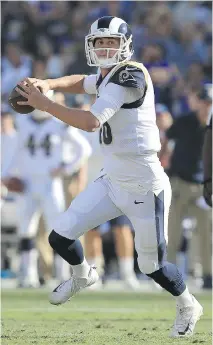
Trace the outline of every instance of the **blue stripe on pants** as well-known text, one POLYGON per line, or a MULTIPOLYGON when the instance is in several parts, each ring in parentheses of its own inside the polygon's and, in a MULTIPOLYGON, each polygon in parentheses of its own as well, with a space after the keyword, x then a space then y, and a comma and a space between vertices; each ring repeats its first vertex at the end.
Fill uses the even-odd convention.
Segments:
POLYGON ((158 196, 154 195, 155 199, 155 212, 156 230, 158 249, 158 261, 159 267, 163 266, 166 260, 167 255, 166 248, 166 242, 164 234, 164 191, 161 191, 158 196))

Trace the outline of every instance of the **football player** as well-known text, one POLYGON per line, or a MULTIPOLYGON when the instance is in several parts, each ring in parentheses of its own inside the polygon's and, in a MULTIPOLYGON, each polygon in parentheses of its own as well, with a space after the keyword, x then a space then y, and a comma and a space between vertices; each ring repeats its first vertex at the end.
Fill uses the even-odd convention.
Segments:
MULTIPOLYGON (((18 210, 17 208, 18 220, 18 234, 20 238, 20 246, 21 256, 20 271, 18 277, 18 285, 22 287, 35 287, 39 286, 39 281, 37 265, 38 255, 38 251, 36 247, 35 238, 37 234, 39 218, 42 213, 48 231, 52 230, 52 223, 57 214, 65 210, 65 200, 62 180, 64 175, 70 176, 77 171, 84 162, 91 154, 91 147, 89 143, 80 133, 76 128, 69 127, 62 122, 57 120, 48 113, 38 110, 34 110, 30 116, 25 116, 17 115, 16 121, 17 133, 18 138, 16 148, 10 162, 2 172, 3 182, 6 186, 10 183, 10 179, 14 174, 14 170, 17 176, 23 182, 25 187, 22 193, 18 194, 17 198, 18 210)), ((56 277, 60 282, 67 277, 67 272, 66 265, 62 264, 62 258, 57 255, 55 257, 56 277)), ((49 91, 48 97, 54 99, 53 91, 49 91)))
POLYGON ((171 189, 169 180, 160 163, 157 154, 160 149, 160 140, 156 120, 153 85, 149 73, 142 63, 131 61, 133 53, 132 33, 130 28, 126 22, 117 17, 107 16, 96 20, 91 26, 89 34, 85 37, 85 44, 86 56, 89 66, 96 66, 100 68, 96 75, 73 75, 55 79, 44 80, 26 79, 19 83, 25 91, 17 90, 26 100, 18 103, 22 105, 30 105, 42 111, 46 111, 69 125, 91 132, 100 130, 100 141, 104 158, 104 168, 101 172, 99 177, 74 199, 67 211, 61 214, 55 222, 49 238, 50 245, 72 266, 73 274, 71 278, 58 286, 50 295, 50 302, 57 305, 65 302, 83 288, 90 286, 98 280, 98 275, 95 268, 89 266, 85 259, 82 247, 78 239, 80 235, 106 221, 124 214, 130 219, 135 231, 135 245, 138 256, 138 264, 141 271, 147 275, 176 298, 177 304, 177 314, 172 333, 173 337, 192 336, 195 325, 203 312, 203 308, 189 292, 177 267, 166 260, 167 228, 169 208, 171 199, 171 189), (45 91, 52 89, 64 92, 96 94, 97 98, 89 111, 70 109, 55 103, 47 98, 36 89, 38 85, 45 91))

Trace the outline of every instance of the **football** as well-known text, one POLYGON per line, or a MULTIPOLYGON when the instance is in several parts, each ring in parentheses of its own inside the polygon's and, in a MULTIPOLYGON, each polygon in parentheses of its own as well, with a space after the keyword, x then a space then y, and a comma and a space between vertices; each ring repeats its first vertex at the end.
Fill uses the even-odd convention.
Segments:
POLYGON ((8 102, 9 104, 15 112, 22 114, 26 114, 30 113, 35 110, 35 108, 29 105, 21 105, 17 104, 17 102, 24 101, 26 101, 26 98, 21 95, 15 90, 16 88, 17 87, 24 91, 23 88, 18 85, 16 85, 13 89, 8 99, 8 102))
POLYGON ((20 179, 16 177, 12 177, 10 178, 4 183, 5 187, 9 190, 7 191, 20 193, 24 192, 25 188, 25 186, 24 182, 20 179))

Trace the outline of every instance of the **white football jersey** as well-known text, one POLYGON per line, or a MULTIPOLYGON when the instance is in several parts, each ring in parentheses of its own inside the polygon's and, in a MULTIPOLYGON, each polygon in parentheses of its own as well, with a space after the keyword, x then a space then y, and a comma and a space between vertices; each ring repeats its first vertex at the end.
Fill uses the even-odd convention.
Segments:
POLYGON ((91 147, 87 140, 83 137, 77 129, 72 127, 68 127, 62 122, 52 117, 50 117, 43 121, 37 121, 30 116, 25 116, 21 115, 16 117, 16 123, 18 138, 17 147, 12 161, 4 175, 13 175, 14 170, 18 170, 18 176, 23 178, 44 177, 50 176, 52 170, 63 166, 65 174, 70 175, 79 169, 82 163, 82 160, 87 159, 91 154, 91 147))
POLYGON ((126 62, 114 67, 103 79, 100 73, 86 77, 84 83, 85 91, 90 94, 96 94, 97 98, 91 109, 92 114, 97 117, 101 124, 99 140, 104 156, 104 168, 106 172, 113 181, 121 184, 125 187, 130 186, 136 187, 141 186, 141 190, 157 189, 161 186, 165 176, 157 155, 161 148, 159 132, 156 121, 153 84, 150 76, 144 65, 134 62, 126 62))

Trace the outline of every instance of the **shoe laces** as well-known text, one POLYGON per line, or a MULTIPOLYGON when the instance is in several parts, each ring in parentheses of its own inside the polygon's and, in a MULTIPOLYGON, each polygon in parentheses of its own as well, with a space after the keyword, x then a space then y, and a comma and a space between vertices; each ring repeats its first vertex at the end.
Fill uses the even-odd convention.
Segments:
MULTIPOLYGON (((85 286, 81 286, 81 279, 84 280, 82 279, 86 279, 84 278, 80 278, 73 274, 71 278, 72 279, 71 284, 71 288, 72 292, 74 289, 75 293, 77 293, 84 287, 86 286, 84 285, 85 286)), ((88 279, 90 274, 90 273, 92 269, 96 269, 96 267, 95 266, 91 266, 91 268, 89 272, 88 279)))
POLYGON ((72 289, 76 290, 80 290, 81 288, 80 284, 79 283, 79 278, 74 275, 72 277, 72 282, 71 289, 74 290, 72 289))

